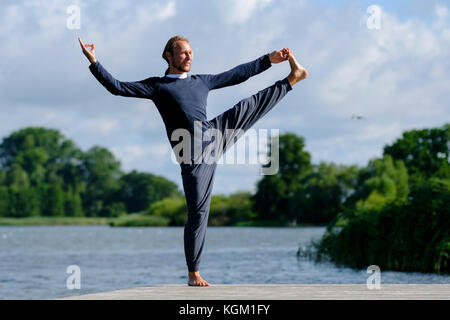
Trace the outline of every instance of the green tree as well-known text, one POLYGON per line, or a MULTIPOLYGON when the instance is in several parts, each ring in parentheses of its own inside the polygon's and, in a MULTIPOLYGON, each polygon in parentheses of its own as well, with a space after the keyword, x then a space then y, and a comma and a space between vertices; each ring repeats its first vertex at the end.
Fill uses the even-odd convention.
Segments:
POLYGON ((102 208, 109 203, 115 202, 114 197, 117 193, 120 187, 119 180, 123 173, 120 169, 120 161, 116 160, 113 154, 105 148, 94 146, 87 151, 83 156, 81 167, 81 171, 84 179, 86 182, 86 191, 84 194, 83 199, 84 207, 88 216, 98 216, 107 212, 102 208))
POLYGON ((56 130, 39 127, 28 127, 12 133, 11 135, 5 138, 0 146, 0 162, 3 168, 7 168, 12 164, 20 153, 36 148, 40 148, 48 157, 49 161, 55 162, 55 160, 63 158, 73 151, 74 147, 73 143, 56 130))
MULTIPOLYGON (((289 198, 301 187, 300 183, 301 179, 313 170, 310 154, 304 150, 305 145, 303 137, 299 137, 292 133, 289 133, 279 136, 279 172, 275 175, 265 175, 257 184, 257 192, 252 196, 253 205, 253 209, 258 215, 258 219, 265 220, 285 220, 294 218, 295 213, 289 210, 289 198)), ((272 139, 269 150, 276 146, 275 140, 272 139)), ((273 163, 269 163, 263 167, 270 167, 273 163)))
POLYGON ((291 133, 287 133, 279 137, 279 176, 286 184, 289 189, 293 189, 298 182, 299 178, 301 178, 312 171, 313 167, 311 163, 311 157, 310 152, 304 151, 305 145, 304 138, 291 133))
POLYGON ((65 193, 64 200, 64 211, 66 216, 76 217, 80 217, 84 216, 84 214, 82 206, 82 201, 80 195, 76 192, 72 192, 74 191, 70 190, 65 193))
POLYGON ((100 214, 101 216, 110 217, 117 217, 122 216, 127 214, 125 204, 122 202, 117 201, 115 202, 109 202, 105 205, 103 206, 101 211, 100 214))
POLYGON ((30 181, 30 185, 35 186, 45 183, 45 166, 49 158, 48 154, 43 148, 39 147, 29 147, 31 148, 21 151, 19 151, 14 160, 12 164, 18 163, 27 173, 30 181))
POLYGON ((8 197, 4 196, 0 201, 2 213, 14 216, 26 216, 41 213, 48 216, 56 215, 79 216, 116 216, 126 213, 127 206, 130 210, 145 210, 151 203, 168 196, 181 195, 176 184, 160 176, 134 172, 121 179, 123 173, 120 168, 120 163, 108 149, 95 146, 83 153, 71 140, 65 138, 61 133, 56 130, 39 127, 29 127, 17 131, 4 138, 0 145, 0 186, 8 187, 8 197), (28 204, 25 200, 29 197, 28 204))
POLYGON ((64 192, 59 185, 46 185, 41 187, 41 191, 43 196, 42 207, 42 211, 43 215, 48 216, 65 216, 65 201, 64 192))
POLYGON ((233 225, 238 222, 245 221, 251 221, 256 219, 256 213, 252 209, 253 204, 251 198, 251 193, 246 191, 237 191, 229 196, 230 207, 230 220, 231 218, 230 224, 233 225))
POLYGON ((252 197, 253 209, 257 214, 257 220, 270 220, 287 219, 288 195, 288 190, 285 182, 277 175, 265 175, 257 184, 257 191, 252 197))
POLYGON ((356 205, 357 211, 359 208, 372 209, 380 209, 388 202, 396 201, 405 202, 409 193, 408 178, 408 174, 405 166, 401 160, 394 161, 390 155, 386 155, 381 159, 374 159, 369 162, 367 169, 369 176, 364 182, 362 186, 362 194, 368 195, 357 201, 356 205))
POLYGON ((19 218, 20 217, 37 216, 41 214, 40 205, 41 205, 40 201, 39 192, 34 188, 24 188, 10 187, 9 190, 9 200, 10 198, 8 215, 10 216, 19 218))
POLYGON ((391 145, 384 146, 384 155, 389 155, 396 160, 402 160, 408 170, 408 173, 416 179, 422 180, 430 177, 436 175, 442 178, 450 178, 450 169, 449 165, 450 153, 450 124, 446 124, 441 128, 436 128, 407 131, 403 133, 402 138, 398 139, 391 145))
POLYGON ((30 184, 29 178, 27 173, 19 164, 15 163, 13 163, 7 173, 7 181, 8 185, 13 187, 20 188, 27 188, 31 185, 30 184))
POLYGON ((243 191, 239 191, 228 196, 222 195, 216 195, 212 196, 211 201, 209 219, 209 225, 225 226, 223 225, 229 226, 234 225, 239 222, 245 221, 245 222, 254 220, 255 216, 252 210, 251 193, 243 191))
POLYGON ((382 269, 402 271, 437 272, 450 272, 450 179, 429 178, 431 179, 415 184, 412 188, 406 202, 390 202, 379 209, 365 207, 360 210, 359 214, 353 216, 338 229, 336 224, 328 226, 327 231, 318 244, 319 255, 325 254, 338 264, 344 264, 351 267, 360 268, 375 263, 382 269))
POLYGON ((3 216, 9 216, 10 214, 9 209, 10 203, 9 188, 6 186, 4 186, 0 185, 0 217, 3 216))
POLYGON ((0 186, 4 186, 8 184, 8 181, 7 174, 6 170, 4 170, 0 169, 0 186))
POLYGON ((72 141, 67 139, 60 133, 56 130, 39 127, 30 127, 20 130, 3 139, 0 145, 0 165, 6 173, 7 177, 7 184, 18 187, 37 186, 44 184, 58 184, 66 190, 70 187, 81 192, 83 191, 82 178, 80 170, 81 157, 82 153, 80 149, 76 147, 72 141))
POLYGON ((349 195, 355 190, 358 170, 357 166, 338 166, 333 163, 328 163, 322 162, 314 167, 314 171, 303 178, 299 188, 289 197, 289 210, 298 223, 317 223, 322 224, 329 223, 343 208, 344 203, 349 195))
POLYGON ((179 191, 177 186, 174 182, 170 181, 163 177, 154 175, 149 173, 141 173, 134 170, 132 172, 125 174, 120 178, 121 186, 117 194, 116 199, 119 199, 125 203, 127 212, 138 212, 147 209, 150 205, 159 200, 169 197, 182 195, 179 191))
POLYGON ((181 197, 170 197, 157 201, 151 205, 146 211, 146 215, 153 215, 165 217, 171 220, 169 225, 174 226, 182 226, 186 224, 187 220, 188 213, 185 198, 181 197))

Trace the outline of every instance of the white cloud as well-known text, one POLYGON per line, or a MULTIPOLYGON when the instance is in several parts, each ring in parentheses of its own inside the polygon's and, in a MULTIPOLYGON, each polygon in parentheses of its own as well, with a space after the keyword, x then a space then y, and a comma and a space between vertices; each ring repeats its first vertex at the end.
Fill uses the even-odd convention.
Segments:
POLYGON ((93 119, 85 120, 81 123, 79 125, 79 130, 86 131, 91 134, 94 135, 106 135, 111 134, 113 130, 115 130, 118 126, 118 120, 114 119, 96 118, 98 119, 93 119))
POLYGON ((448 27, 448 19, 449 11, 447 7, 441 4, 435 5, 434 12, 437 17, 436 22, 435 20, 434 26, 437 30, 442 29, 442 33, 443 35, 447 34, 450 30, 448 27))
POLYGON ((170 154, 171 150, 169 145, 165 143, 156 143, 153 145, 125 145, 119 146, 115 145, 110 148, 115 155, 120 160, 124 170, 129 171, 134 169, 147 172, 150 171, 153 173, 163 168, 164 164, 167 163, 170 158, 170 154), (150 162, 152 165, 152 170, 146 169, 150 162))
POLYGON ((336 116, 343 113, 352 114, 355 110, 370 118, 381 119, 388 114, 396 121, 400 115, 404 116, 407 111, 410 118, 426 118, 430 116, 430 111, 436 116, 444 111, 441 107, 436 107, 436 101, 432 98, 441 95, 445 89, 440 84, 449 82, 449 77, 442 73, 442 63, 449 58, 448 45, 439 35, 433 32, 430 27, 419 21, 408 21, 401 23, 393 15, 385 14, 382 29, 371 33, 364 37, 354 38, 354 49, 348 52, 347 56, 338 58, 337 62, 329 68, 327 74, 315 88, 318 96, 326 105, 333 105, 332 111, 336 116))
POLYGON ((448 16, 448 8, 446 6, 438 4, 438 5, 435 6, 435 14, 440 18, 444 18, 448 16))
POLYGON ((136 20, 136 24, 141 26, 145 26, 150 22, 157 21, 161 21, 175 16, 176 12, 175 1, 170 1, 165 4, 161 4, 157 3, 153 6, 143 5, 137 8, 136 20))
POLYGON ((238 24, 243 24, 253 15, 256 10, 261 9, 265 7, 270 4, 272 0, 248 0, 244 1, 238 0, 227 0, 226 5, 227 9, 225 13, 226 15, 226 21, 231 24, 237 23, 238 24))
POLYGON ((157 12, 156 17, 157 20, 163 20, 172 17, 176 15, 175 3, 174 1, 170 1, 157 12))

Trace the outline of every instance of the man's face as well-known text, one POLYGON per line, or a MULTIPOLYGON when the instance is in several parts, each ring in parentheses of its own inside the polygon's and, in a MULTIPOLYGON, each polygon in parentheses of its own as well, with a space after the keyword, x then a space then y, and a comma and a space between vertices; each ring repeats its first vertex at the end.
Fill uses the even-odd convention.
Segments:
POLYGON ((169 53, 167 54, 171 63, 172 67, 181 72, 190 72, 191 63, 193 59, 193 54, 192 49, 189 43, 185 41, 177 41, 174 45, 174 52, 172 58, 169 53))

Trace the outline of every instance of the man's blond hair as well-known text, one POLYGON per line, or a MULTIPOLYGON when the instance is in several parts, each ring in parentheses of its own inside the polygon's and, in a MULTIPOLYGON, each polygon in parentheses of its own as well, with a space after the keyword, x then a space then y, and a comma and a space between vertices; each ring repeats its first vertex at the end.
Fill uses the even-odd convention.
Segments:
POLYGON ((179 35, 174 35, 176 36, 171 37, 166 44, 166 45, 162 54, 163 59, 167 62, 169 66, 165 72, 165 76, 166 75, 168 74, 170 69, 170 65, 169 61, 166 56, 166 52, 170 52, 172 56, 174 53, 174 46, 177 41, 185 41, 189 43, 189 41, 188 39, 184 37, 179 35))

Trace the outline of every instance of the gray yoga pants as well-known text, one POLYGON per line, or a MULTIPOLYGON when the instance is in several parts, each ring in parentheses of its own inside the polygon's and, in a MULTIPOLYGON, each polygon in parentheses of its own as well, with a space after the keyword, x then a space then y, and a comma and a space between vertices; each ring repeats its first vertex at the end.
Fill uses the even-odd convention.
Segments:
MULTIPOLYGON (((188 218, 184 230, 184 245, 186 262, 188 267, 188 272, 198 271, 204 245, 210 206, 211 196, 217 162, 209 163, 204 162, 202 163, 180 164, 184 191, 188 210, 188 218)), ((206 122, 213 128, 219 129, 223 134, 226 129, 242 129, 244 133, 249 128, 275 106, 292 88, 286 78, 278 81, 274 84, 248 98, 242 100, 234 106, 218 116, 206 122)), ((227 149, 235 142, 234 139, 223 139, 219 142, 223 152, 227 149)))

